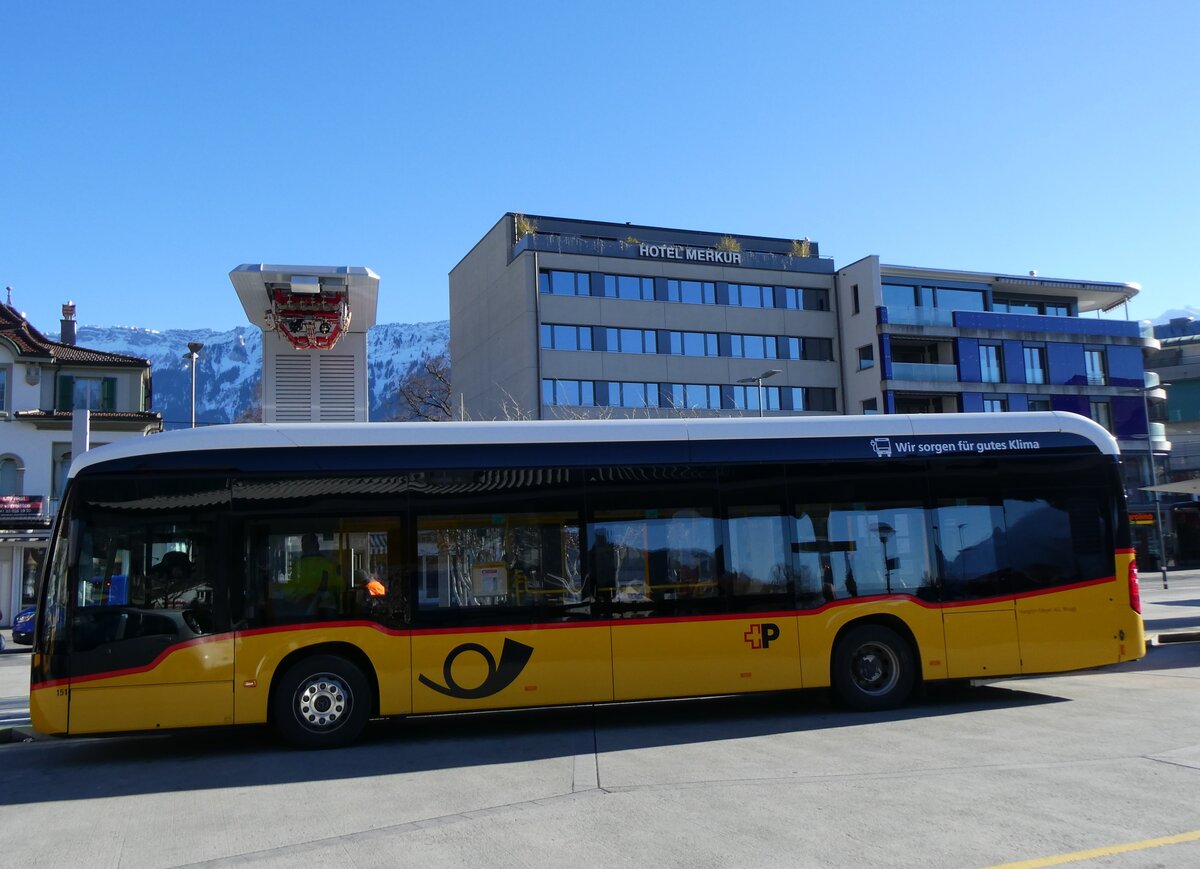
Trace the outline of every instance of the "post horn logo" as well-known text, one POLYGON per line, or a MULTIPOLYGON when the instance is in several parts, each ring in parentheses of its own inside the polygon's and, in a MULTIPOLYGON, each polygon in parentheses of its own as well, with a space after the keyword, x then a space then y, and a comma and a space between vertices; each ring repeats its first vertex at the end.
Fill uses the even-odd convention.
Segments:
POLYGON ((423 674, 418 677, 420 682, 433 690, 445 695, 461 699, 478 699, 495 694, 509 686, 521 672, 532 655, 534 648, 506 637, 502 648, 499 665, 488 649, 476 643, 467 643, 457 646, 448 654, 443 666, 444 685, 436 683, 423 674), (488 674, 480 686, 465 689, 455 681, 452 674, 453 665, 459 656, 468 652, 480 655, 487 664, 488 674))

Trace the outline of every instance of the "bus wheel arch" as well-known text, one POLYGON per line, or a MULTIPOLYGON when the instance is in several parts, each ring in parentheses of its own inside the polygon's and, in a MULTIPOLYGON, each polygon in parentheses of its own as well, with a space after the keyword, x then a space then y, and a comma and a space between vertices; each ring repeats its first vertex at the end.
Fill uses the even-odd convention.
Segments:
POLYGON ((840 629, 833 643, 830 662, 830 683, 839 699, 851 708, 862 711, 876 711, 897 708, 906 702, 922 678, 918 645, 909 627, 900 618, 884 615, 859 619, 848 623, 840 629))
POLYGON ((378 688, 377 677, 369 658, 360 650, 348 644, 331 643, 303 648, 288 655, 280 663, 272 680, 269 707, 270 720, 289 744, 302 748, 330 748, 348 745, 360 735, 368 719, 378 713, 378 688))

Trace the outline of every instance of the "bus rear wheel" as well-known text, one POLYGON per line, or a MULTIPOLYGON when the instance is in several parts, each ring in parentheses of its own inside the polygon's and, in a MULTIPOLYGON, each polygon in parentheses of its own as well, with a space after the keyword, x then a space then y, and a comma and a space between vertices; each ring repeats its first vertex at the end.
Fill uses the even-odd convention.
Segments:
POLYGON ((362 733, 369 716, 371 705, 369 682, 359 667, 344 658, 334 655, 315 655, 296 662, 287 669, 279 682, 273 698, 274 721, 282 737, 293 746, 309 749, 335 748, 350 744, 362 733))
POLYGON ((906 640, 892 628, 876 624, 866 624, 851 629, 840 639, 834 651, 831 678, 836 694, 849 707, 866 712, 896 708, 904 703, 912 692, 915 680, 915 669, 912 649, 906 640))

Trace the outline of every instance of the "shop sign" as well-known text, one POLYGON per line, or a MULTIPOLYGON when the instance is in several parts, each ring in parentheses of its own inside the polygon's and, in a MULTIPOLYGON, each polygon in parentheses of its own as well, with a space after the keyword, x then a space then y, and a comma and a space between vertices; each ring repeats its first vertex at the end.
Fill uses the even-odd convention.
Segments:
POLYGON ((649 244, 641 243, 639 247, 639 256, 658 259, 679 260, 683 261, 725 264, 741 264, 741 253, 736 251, 725 251, 712 248, 699 248, 687 246, 660 244, 649 244))
POLYGON ((0 497, 0 518, 9 519, 37 519, 42 518, 44 509, 44 496, 21 496, 9 495, 0 497))
POLYGON ((1155 518, 1153 513, 1145 512, 1134 513, 1132 512, 1128 514, 1130 525, 1137 526, 1155 525, 1155 518))

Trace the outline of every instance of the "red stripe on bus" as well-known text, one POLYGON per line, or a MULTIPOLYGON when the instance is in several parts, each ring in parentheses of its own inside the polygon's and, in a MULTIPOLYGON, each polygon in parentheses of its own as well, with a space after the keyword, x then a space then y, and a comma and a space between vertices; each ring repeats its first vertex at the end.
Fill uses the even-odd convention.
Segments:
POLYGON ((416 629, 394 629, 366 620, 335 621, 302 625, 284 625, 221 633, 193 639, 168 647, 151 662, 142 666, 65 679, 57 679, 31 684, 31 690, 81 683, 147 672, 155 668, 173 652, 192 646, 222 640, 289 632, 293 633, 351 628, 368 628, 389 636, 429 636, 550 630, 664 624, 673 624, 814 616, 837 607, 892 601, 912 603, 927 609, 946 609, 995 604, 1085 588, 1113 582, 1114 576, 1015 594, 952 602, 928 602, 911 595, 896 594, 846 598, 828 602, 813 610, 791 610, 668 617, 612 619, 565 622, 551 622, 416 629))
POLYGON ((167 657, 175 652, 185 648, 216 642, 229 635, 227 634, 214 634, 207 636, 194 638, 168 647, 163 651, 152 661, 147 664, 135 667, 68 678, 71 685, 104 679, 114 678, 148 672, 158 667, 167 657))

